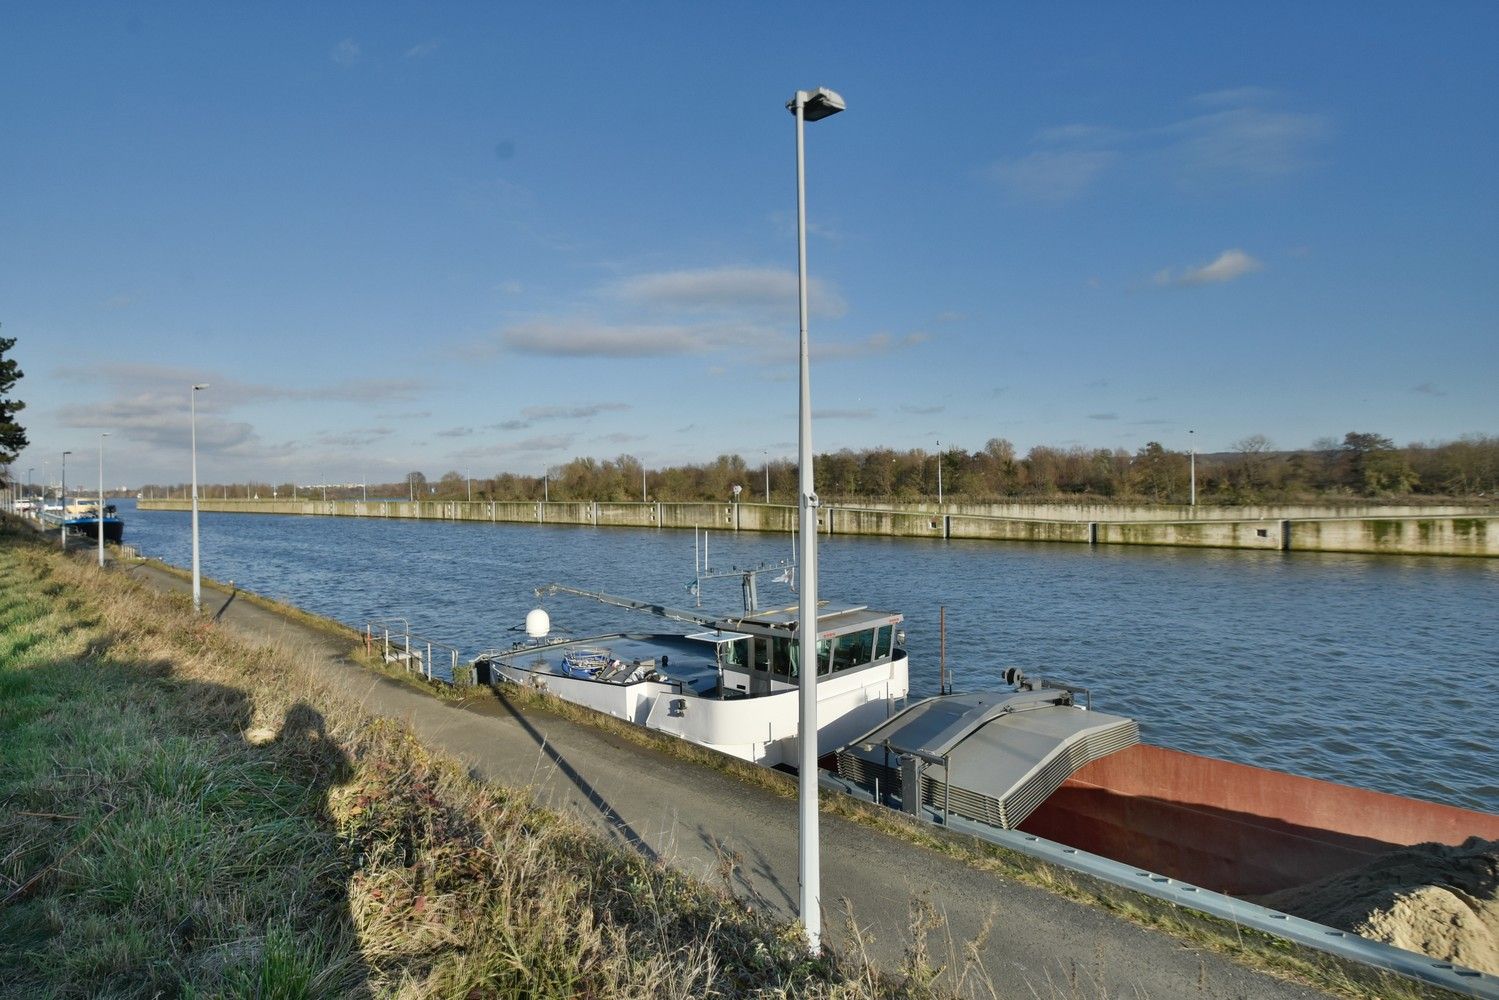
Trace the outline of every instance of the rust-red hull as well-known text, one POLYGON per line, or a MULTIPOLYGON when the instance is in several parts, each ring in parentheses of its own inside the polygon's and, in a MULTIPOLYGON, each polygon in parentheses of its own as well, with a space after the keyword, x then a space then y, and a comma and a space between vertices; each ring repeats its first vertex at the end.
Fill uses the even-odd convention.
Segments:
POLYGON ((1396 847, 1425 842, 1457 844, 1473 835, 1499 840, 1499 816, 1486 814, 1141 744, 1094 762, 1077 772, 1020 827, 1027 832, 1200 886, 1238 896, 1262 894, 1305 883, 1357 866, 1396 847))

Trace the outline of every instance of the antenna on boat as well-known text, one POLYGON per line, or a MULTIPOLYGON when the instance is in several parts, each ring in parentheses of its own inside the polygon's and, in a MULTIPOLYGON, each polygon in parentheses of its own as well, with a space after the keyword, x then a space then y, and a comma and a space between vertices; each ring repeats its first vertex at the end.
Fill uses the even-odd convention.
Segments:
POLYGON ((774 572, 779 575, 773 579, 777 582, 786 582, 795 590, 794 562, 783 561, 772 564, 762 563, 758 566, 742 569, 736 566, 726 570, 714 570, 708 564, 708 530, 695 528, 694 579, 687 587, 695 595, 697 608, 702 606, 702 585, 704 581, 734 577, 740 578, 744 611, 750 614, 758 609, 758 591, 757 578, 758 574, 774 572), (697 537, 701 531, 701 543, 697 537))

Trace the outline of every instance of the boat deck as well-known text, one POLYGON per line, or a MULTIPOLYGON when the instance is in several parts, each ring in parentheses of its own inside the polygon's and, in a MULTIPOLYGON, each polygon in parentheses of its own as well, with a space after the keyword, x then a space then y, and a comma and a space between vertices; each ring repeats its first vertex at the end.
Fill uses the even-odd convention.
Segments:
MULTIPOLYGON (((680 681, 697 693, 709 693, 717 689, 718 669, 714 643, 677 634, 620 633, 518 648, 488 655, 490 659, 524 670, 568 676, 578 676, 564 668, 564 658, 573 661, 581 655, 595 652, 605 660, 618 661, 626 665, 654 663, 654 670, 672 680, 680 681)), ((620 671, 621 678, 635 671, 620 671)), ((597 683, 620 683, 604 679, 597 683)))

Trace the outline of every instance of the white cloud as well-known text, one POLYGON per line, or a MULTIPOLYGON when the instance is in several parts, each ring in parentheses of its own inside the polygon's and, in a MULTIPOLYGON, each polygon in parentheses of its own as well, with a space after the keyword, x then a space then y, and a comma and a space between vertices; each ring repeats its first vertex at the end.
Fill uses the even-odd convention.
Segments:
POLYGON ((413 59, 424 58, 431 55, 437 51, 441 45, 440 40, 432 39, 413 45, 404 52, 403 57, 408 60, 413 59))
POLYGON ((499 441, 454 452, 452 457, 456 459, 470 459, 501 458, 509 456, 532 456, 555 457, 571 448, 577 436, 570 434, 540 435, 513 441, 499 441))
POLYGON ((630 410, 630 404, 619 402, 605 402, 572 407, 544 406, 531 406, 522 410, 522 415, 530 420, 587 419, 605 412, 614 412, 630 410))
POLYGON ((545 356, 630 358, 668 356, 696 353, 709 346, 694 327, 670 325, 620 325, 576 319, 558 321, 537 320, 511 327, 501 332, 500 341, 504 347, 519 353, 545 356))
POLYGON ((813 415, 814 419, 825 420, 845 419, 850 420, 867 420, 874 419, 877 414, 874 409, 814 409, 813 415))
POLYGON ((1057 203, 1074 200, 1088 190, 1103 171, 1117 161, 1119 154, 1112 150, 1073 150, 1043 149, 1034 151, 1023 156, 997 162, 991 167, 991 175, 1017 199, 1042 202, 1057 203))
MULTIPOLYGON (((882 355, 919 345, 931 339, 927 333, 919 331, 898 338, 886 332, 873 334, 863 340, 848 342, 815 342, 811 345, 810 352, 814 361, 848 360, 882 355)), ((784 359, 778 357, 770 360, 778 363, 784 359)))
MULTIPOLYGON (((793 271, 775 268, 724 267, 718 268, 670 271, 638 275, 622 279, 605 290, 622 301, 652 308, 683 311, 746 312, 773 311, 778 314, 794 311, 797 299, 797 274, 793 271)), ((841 316, 848 308, 839 295, 817 279, 808 280, 808 307, 823 316, 841 316)))
POLYGON ((1171 151, 1179 162, 1178 172, 1182 179, 1195 183, 1209 182, 1219 179, 1279 177, 1298 172, 1311 164, 1309 149, 1326 133, 1326 124, 1320 116, 1240 106, 1188 119, 1163 128, 1162 132, 1172 143, 1171 151))
MULTIPOLYGON (((456 347, 456 356, 470 360, 489 358, 504 352, 551 357, 640 358, 688 356, 735 350, 741 365, 746 357, 775 355, 777 362, 785 360, 775 349, 793 333, 797 302, 796 272, 772 268, 735 266, 640 273, 611 281, 581 293, 576 310, 550 315, 539 314, 519 319, 478 341, 456 347)), ((841 315, 848 307, 836 291, 816 279, 809 285, 809 306, 823 317, 841 315)), ((866 353, 916 342, 925 334, 913 334, 900 344, 880 342, 889 335, 877 335, 861 346, 846 348, 851 353, 866 353)))
POLYGON ((1223 251, 1216 259, 1206 264, 1173 272, 1170 268, 1161 269, 1153 277, 1154 284, 1165 286, 1187 287, 1228 282, 1262 269, 1262 263, 1242 250, 1234 248, 1223 251))
POLYGON ((428 389, 427 382, 413 378, 352 378, 320 385, 294 386, 242 382, 217 372, 167 366, 122 363, 77 366, 58 371, 59 377, 72 381, 108 385, 123 393, 146 391, 160 395, 166 405, 187 408, 187 395, 192 384, 208 383, 211 387, 199 395, 198 410, 221 410, 268 400, 363 402, 412 399, 428 389))
MULTIPOLYGON (((186 416, 188 407, 185 395, 180 399, 168 397, 158 392, 147 391, 97 403, 64 405, 57 410, 57 421, 62 427, 106 430, 117 438, 186 454, 191 442, 191 428, 186 416)), ((200 454, 238 453, 257 447, 259 439, 250 423, 225 420, 215 415, 199 412, 196 423, 197 443, 200 454)))
POLYGON ((372 428, 367 430, 358 430, 334 433, 326 433, 318 436, 317 441, 321 446, 334 448, 359 448, 366 447, 392 435, 394 431, 389 428, 372 428))
POLYGON ((361 59, 362 52, 360 44, 352 38, 345 38, 336 44, 330 52, 330 57, 333 62, 346 69, 351 67, 361 59))
POLYGON ((1158 125, 1127 129, 1089 124, 1069 124, 1041 129, 1032 139, 1029 150, 1002 159, 990 166, 990 176, 1016 200, 1049 203, 1072 202, 1094 189, 1105 176, 1130 172, 1148 183, 1171 179, 1183 187, 1197 189, 1288 176, 1311 166, 1313 148, 1328 135, 1329 125, 1322 115, 1274 109, 1271 105, 1279 95, 1262 87, 1242 87, 1199 95, 1191 100, 1197 113, 1158 125))
POLYGON ((528 429, 538 422, 561 420, 587 420, 602 413, 626 411, 632 408, 629 403, 617 402, 603 402, 571 407, 547 406, 534 406, 523 408, 520 418, 513 418, 496 424, 488 425, 488 429, 508 431, 528 429))

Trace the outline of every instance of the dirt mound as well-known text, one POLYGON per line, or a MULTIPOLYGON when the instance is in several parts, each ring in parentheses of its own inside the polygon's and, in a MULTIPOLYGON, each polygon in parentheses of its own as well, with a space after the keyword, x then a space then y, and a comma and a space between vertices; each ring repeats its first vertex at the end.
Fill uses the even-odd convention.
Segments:
POLYGON ((1257 900, 1264 905, 1314 921, 1493 974, 1499 974, 1499 841, 1487 841, 1474 837, 1457 847, 1432 843, 1410 846, 1382 856, 1362 867, 1334 875, 1314 883, 1277 892, 1257 900))

